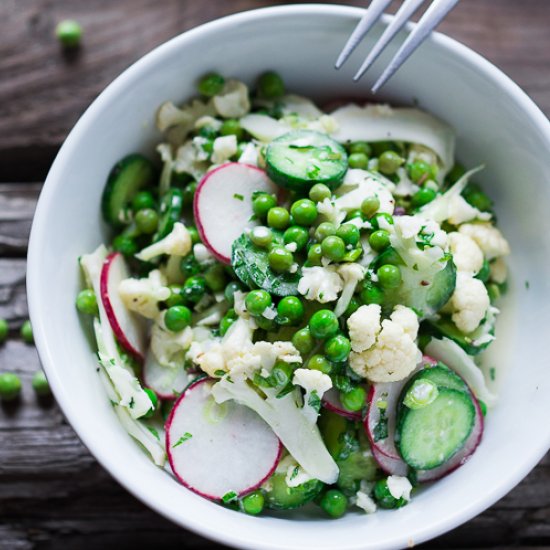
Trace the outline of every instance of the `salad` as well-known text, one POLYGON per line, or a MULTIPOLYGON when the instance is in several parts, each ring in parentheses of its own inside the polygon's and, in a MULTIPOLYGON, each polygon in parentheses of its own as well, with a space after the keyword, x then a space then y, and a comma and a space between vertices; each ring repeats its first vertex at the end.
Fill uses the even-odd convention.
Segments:
POLYGON ((205 497, 250 514, 318 505, 331 517, 339 517, 354 507, 368 513, 405 506, 420 485, 441 478, 467 461, 482 439, 484 418, 496 401, 479 366, 479 358, 495 339, 496 303, 506 288, 508 243, 496 226, 491 200, 472 179, 483 167, 466 171, 454 161, 454 132, 445 123, 416 108, 346 104, 326 113, 307 98, 286 93, 281 77, 271 71, 260 76, 253 92, 242 82, 211 73, 198 82, 199 97, 179 107, 168 100, 159 107, 155 121, 163 137, 157 148, 159 160, 134 152, 116 163, 106 182, 101 203, 102 216, 111 229, 112 240, 79 259, 86 285, 77 297, 77 308, 92 320, 99 361, 98 373, 121 424, 158 466, 167 468, 187 487, 205 497))

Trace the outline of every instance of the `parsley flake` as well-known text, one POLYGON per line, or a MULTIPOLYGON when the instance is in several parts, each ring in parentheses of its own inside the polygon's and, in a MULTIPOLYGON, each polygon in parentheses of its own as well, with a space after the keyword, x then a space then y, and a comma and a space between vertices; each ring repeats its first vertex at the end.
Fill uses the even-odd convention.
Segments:
POLYGON ((221 500, 225 504, 229 503, 237 499, 237 493, 234 491, 230 491, 223 496, 221 500))
POLYGON ((244 196, 241 194, 235 193, 233 196, 233 198, 237 200, 244 201, 244 196))
POLYGON ((186 441, 192 438, 192 434, 188 433, 190 432, 185 432, 183 436, 173 445, 172 444, 172 448, 176 448, 177 447, 186 441))
POLYGON ((147 427, 147 428, 151 433, 157 440, 160 440, 160 437, 158 432, 154 427, 148 426, 147 427))

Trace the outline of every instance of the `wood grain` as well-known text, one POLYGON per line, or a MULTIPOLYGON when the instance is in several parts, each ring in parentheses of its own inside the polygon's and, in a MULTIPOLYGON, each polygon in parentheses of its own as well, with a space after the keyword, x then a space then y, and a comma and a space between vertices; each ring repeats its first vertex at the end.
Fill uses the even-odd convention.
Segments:
MULTIPOLYGON (((29 384, 33 373, 40 368, 35 348, 21 342, 17 332, 27 313, 25 290, 26 250, 29 230, 40 186, 42 180, 66 134, 87 106, 113 78, 147 51, 182 31, 224 14, 282 2, 259 0, 87 0, 1 0, 0 5, 0 133, 0 265, 0 316, 9 320, 10 340, 0 348, 0 369, 20 374, 24 388, 20 403, 0 406, 0 550, 29 549, 87 549, 186 548, 192 549, 223 548, 171 524, 134 499, 101 468, 77 438, 53 400, 37 400, 29 384), (63 56, 52 34, 56 23, 67 16, 78 19, 85 28, 84 46, 76 56, 63 56)), ((550 0, 463 0, 440 29, 486 56, 517 81, 546 113, 550 113, 550 0)), ((550 455, 515 489, 491 509, 455 530, 423 546, 427 548, 550 548, 550 455)), ((364 6, 367 0, 357 0, 346 3, 364 6)))

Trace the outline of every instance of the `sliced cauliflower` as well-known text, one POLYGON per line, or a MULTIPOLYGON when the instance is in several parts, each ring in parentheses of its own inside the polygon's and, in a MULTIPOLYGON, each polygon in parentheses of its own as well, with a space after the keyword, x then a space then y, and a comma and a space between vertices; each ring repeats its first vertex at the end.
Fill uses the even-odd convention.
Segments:
POLYGON ((258 164, 258 149, 254 143, 250 142, 245 147, 243 151, 238 160, 239 163, 250 164, 248 165, 257 166, 258 164))
POLYGON ((453 255, 453 261, 458 271, 469 273, 473 275, 477 274, 483 266, 483 252, 474 240, 470 237, 464 234, 457 232, 452 232, 448 234, 448 239, 450 250, 453 255))
POLYGON ((337 227, 343 222, 347 214, 346 211, 342 210, 329 198, 325 198, 325 199, 317 204, 318 213, 321 215, 322 221, 326 221, 332 223, 337 227))
POLYGON ((330 377, 320 371, 302 368, 297 368, 292 379, 293 384, 301 386, 305 390, 303 411, 305 416, 314 424, 318 416, 321 404, 321 400, 323 396, 332 386, 332 382, 330 377))
POLYGON ((237 137, 234 135, 228 135, 216 138, 213 143, 213 148, 211 158, 212 163, 217 164, 221 164, 227 161, 237 153, 237 137))
POLYGON ((458 232, 471 238, 476 242, 483 252, 487 260, 491 260, 500 256, 508 255, 510 252, 509 244, 500 231, 490 223, 473 223, 461 225, 458 232))
POLYGON ((381 315, 381 308, 379 304, 361 305, 348 319, 347 322, 352 349, 355 353, 360 353, 372 347, 375 343, 381 329, 380 323, 381 315))
POLYGON ((135 256, 142 261, 149 261, 162 254, 180 256, 186 256, 191 250, 192 244, 192 240, 190 235, 184 224, 176 221, 171 232, 167 236, 145 248, 135 256))
POLYGON ((314 479, 311 475, 302 468, 294 459, 291 455, 288 455, 280 460, 275 471, 278 474, 285 474, 285 483, 289 488, 297 487, 305 483, 314 479))
POLYGON ((204 244, 200 243, 196 243, 193 247, 193 254, 198 263, 202 266, 206 266, 215 262, 215 258, 208 248, 204 244))
POLYGON ((245 116, 250 110, 250 105, 248 89, 246 85, 239 81, 231 79, 227 81, 221 93, 212 98, 212 103, 217 113, 225 118, 239 118, 245 116))
POLYGON ((334 312, 337 317, 341 316, 346 310, 358 285, 364 278, 367 270, 361 265, 357 263, 343 263, 338 268, 338 273, 343 281, 343 288, 342 293, 335 307, 334 312))
MULTIPOLYGON (((356 373, 372 382, 391 382, 404 379, 412 372, 421 358, 421 353, 415 342, 418 330, 418 320, 414 321, 415 313, 408 308, 401 306, 396 308, 389 319, 383 321, 378 328, 372 326, 368 326, 369 338, 363 343, 364 336, 357 338, 357 328, 350 334, 353 350, 355 338, 355 348, 364 349, 360 352, 352 351, 350 355, 350 366, 356 373), (372 340, 372 334, 378 330, 375 342, 368 348, 363 347, 372 340)), ((348 320, 348 329, 350 326, 349 321, 363 308, 359 308, 348 320)))
POLYGON ((498 284, 506 283, 508 271, 506 264, 503 257, 499 257, 490 263, 490 280, 498 284))
POLYGON ((476 329, 484 318, 489 307, 490 302, 486 287, 483 282, 470 276, 469 274, 458 272, 456 282, 456 287, 449 304, 452 311, 452 319, 458 329, 465 333, 471 333, 476 329))
POLYGON ((200 129, 204 127, 208 127, 212 128, 216 131, 219 131, 222 125, 222 121, 212 116, 207 115, 201 117, 196 120, 194 125, 195 129, 200 129))
POLYGON ((189 327, 177 332, 173 332, 166 329, 164 322, 164 313, 156 321, 153 325, 151 332, 151 350, 160 365, 174 369, 183 366, 185 355, 192 342, 193 336, 193 330, 189 327))
MULTIPOLYGON (((185 134, 189 133, 193 128, 196 121, 202 117, 209 116, 215 114, 212 105, 206 103, 201 100, 196 99, 180 108, 176 107, 172 101, 167 101, 160 105, 156 115, 156 125, 159 130, 163 132, 169 128, 175 126, 179 126, 185 129, 185 134)), ((186 137, 183 134, 182 138, 186 137)))
POLYGON ((377 511, 377 506, 374 500, 367 493, 360 490, 356 494, 354 499, 354 503, 357 507, 362 509, 366 514, 371 514, 377 511))
POLYGON ((309 300, 315 300, 321 303, 325 303, 333 301, 338 298, 338 294, 343 288, 343 281, 338 272, 337 267, 331 265, 324 267, 318 266, 302 268, 302 275, 298 283, 298 292, 303 295, 309 300))
POLYGON ((173 168, 176 173, 183 173, 191 175, 195 179, 199 181, 206 172, 208 165, 208 161, 204 159, 199 149, 191 139, 177 148, 176 156, 173 164, 173 168))
POLYGON ((121 300, 129 310, 134 311, 147 318, 152 319, 156 318, 160 312, 158 305, 161 301, 167 300, 169 298, 171 291, 166 285, 166 279, 159 270, 152 270, 148 275, 148 277, 139 279, 131 278, 121 281, 118 289, 121 300))

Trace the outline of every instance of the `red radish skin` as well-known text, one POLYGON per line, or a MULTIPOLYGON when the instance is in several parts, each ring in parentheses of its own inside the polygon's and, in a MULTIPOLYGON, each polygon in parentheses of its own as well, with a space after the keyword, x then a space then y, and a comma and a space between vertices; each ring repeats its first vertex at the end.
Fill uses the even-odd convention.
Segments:
POLYGON ((390 457, 386 455, 379 451, 376 447, 372 447, 372 453, 374 458, 380 467, 386 474, 390 475, 407 476, 409 468, 406 463, 399 457, 390 457))
POLYGON ((166 435, 165 440, 168 459, 175 476, 186 488, 210 500, 219 501, 229 492, 235 492, 237 496, 242 496, 258 488, 274 473, 282 454, 283 446, 267 424, 250 409, 231 401, 226 404, 232 408, 217 422, 208 420, 203 408, 210 397, 208 385, 217 382, 209 378, 203 378, 190 385, 177 400, 169 416, 165 426, 166 435), (186 430, 193 436, 186 441, 174 447, 186 430), (202 433, 199 454, 190 447, 200 439, 202 433), (212 431, 207 435, 206 430, 213 430, 212 426, 223 423, 217 434, 212 431), (262 473, 251 477, 251 470, 255 467, 262 473), (221 443, 216 437, 225 437, 227 441, 221 443), (193 410, 194 405, 200 407, 200 415, 197 409, 193 410), (261 468, 257 468, 260 461, 264 463, 261 468), (187 399, 192 405, 184 406, 187 399), (189 427, 194 421, 197 422, 193 428, 189 427), (199 419, 192 419, 194 413, 199 419), (216 448, 216 444, 220 445, 224 448, 216 448), (228 476, 234 478, 228 482, 228 476), (197 394, 201 390, 206 393, 197 394), (252 482, 248 478, 255 477, 252 482), (220 485, 214 490, 216 484, 220 485))
POLYGON ((129 272, 122 254, 115 252, 108 255, 104 262, 100 276, 100 298, 104 308, 111 327, 117 339, 123 348, 142 364, 144 360, 146 345, 146 326, 143 320, 125 307, 119 296, 118 289, 120 282, 130 276, 129 272))
POLYGON ((341 403, 336 389, 333 388, 324 394, 322 403, 323 403, 324 408, 339 415, 354 421, 360 421, 362 417, 360 412, 352 412, 345 409, 341 403))
POLYGON ((174 369, 160 365, 149 348, 146 356, 142 371, 142 375, 145 386, 153 390, 160 399, 167 400, 175 400, 187 386, 189 382, 189 374, 183 369, 178 370, 175 376, 171 376, 174 369))
POLYGON ((195 220, 200 237, 205 245, 220 262, 230 265, 232 243, 248 228, 257 225, 249 220, 253 217, 252 205, 252 192, 260 191, 272 194, 279 194, 280 189, 268 178, 265 172, 258 167, 242 163, 226 163, 206 173, 201 180, 196 190, 193 207, 195 220))

